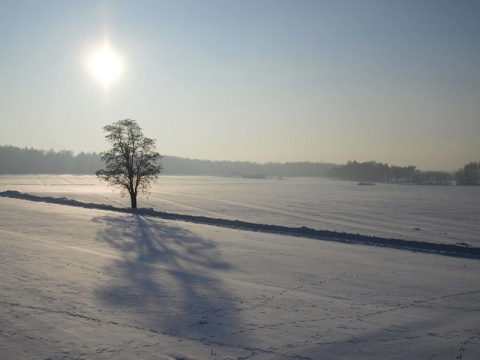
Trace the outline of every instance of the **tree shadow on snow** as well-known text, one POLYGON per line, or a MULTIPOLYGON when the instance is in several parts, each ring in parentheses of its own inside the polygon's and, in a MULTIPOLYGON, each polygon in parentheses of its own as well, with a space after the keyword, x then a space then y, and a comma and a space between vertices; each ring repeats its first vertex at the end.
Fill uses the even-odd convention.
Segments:
POLYGON ((93 221, 103 225, 97 235, 97 241, 108 244, 121 252, 121 256, 108 265, 105 270, 112 279, 97 291, 99 299, 113 311, 118 311, 118 315, 130 317, 132 313, 138 326, 147 327, 153 332, 157 331, 191 339, 202 339, 208 343, 208 339, 216 343, 227 343, 234 346, 243 330, 238 314, 238 300, 234 298, 221 278, 223 272, 228 272, 231 266, 221 260, 220 252, 214 243, 191 232, 166 222, 161 222, 139 215, 132 214, 124 217, 108 216, 97 217, 93 221))

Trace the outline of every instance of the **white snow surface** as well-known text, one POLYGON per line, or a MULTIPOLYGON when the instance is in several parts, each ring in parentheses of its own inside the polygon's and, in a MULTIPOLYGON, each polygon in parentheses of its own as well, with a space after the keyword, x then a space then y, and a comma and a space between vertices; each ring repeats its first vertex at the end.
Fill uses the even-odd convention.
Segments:
MULTIPOLYGON (((334 231, 373 236, 451 244, 461 243, 480 248, 480 188, 463 186, 435 186, 380 184, 373 186, 358 186, 356 182, 336 181, 319 178, 298 178, 261 180, 204 176, 161 176, 158 183, 154 184, 148 196, 139 197, 139 207, 174 213, 295 227, 305 226, 313 229, 334 231)), ((70 175, 54 176, 24 175, 20 176, 0 176, 0 191, 12 190, 40 196, 64 197, 90 203, 108 204, 117 207, 129 207, 129 199, 93 176, 78 176, 70 175)))
MULTIPOLYGON (((478 359, 480 352, 480 261, 391 249, 337 243, 173 221, 139 215, 6 198, 0 198, 0 358, 5 359, 367 359, 478 359)), ((266 186, 279 187, 278 196, 284 194, 287 199, 263 204, 260 188, 265 185, 254 181, 180 178, 171 178, 168 186, 157 185, 149 199, 139 198, 140 206, 175 212, 170 206, 202 214, 202 206, 217 200, 225 204, 224 214, 238 218, 233 209, 258 210, 257 222, 267 222, 261 216, 264 207, 269 219, 274 220, 276 214, 284 213, 285 218, 300 211, 302 201, 294 202, 283 186, 292 187, 294 182, 273 182, 266 186), (231 195, 221 187, 245 188, 243 193, 231 195), (290 210, 281 201, 293 204, 290 210), (158 205, 150 207, 146 200, 158 205)), ((1 177, 0 191, 13 190, 45 196, 63 196, 89 202, 129 205, 126 201, 97 183, 94 177, 1 177)), ((472 232, 479 224, 463 221, 468 230, 462 233, 471 241, 476 240, 472 232)), ((418 226, 427 229, 427 217, 435 218, 441 211, 425 214, 418 226)), ((381 209, 372 206, 370 218, 380 218, 381 209)), ((314 181, 304 180, 305 200, 314 181)), ((327 190, 321 190, 329 204, 335 203, 327 190)), ((306 210, 298 215, 301 221, 309 217, 306 210)), ((467 201, 465 213, 476 208, 467 201)), ((321 217, 311 208, 312 218, 321 217)), ((394 218, 384 210, 386 220, 394 218)), ((306 200, 305 210, 314 203, 306 200)))

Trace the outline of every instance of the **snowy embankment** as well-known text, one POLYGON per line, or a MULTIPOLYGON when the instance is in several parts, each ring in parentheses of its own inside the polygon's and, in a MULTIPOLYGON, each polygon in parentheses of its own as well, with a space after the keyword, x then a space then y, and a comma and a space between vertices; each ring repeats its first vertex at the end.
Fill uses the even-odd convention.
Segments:
POLYGON ((405 250, 436 253, 446 255, 464 257, 480 258, 480 248, 476 247, 450 244, 434 243, 419 241, 378 237, 356 234, 334 232, 332 231, 312 229, 304 226, 297 228, 277 225, 263 224, 234 220, 223 219, 200 216, 177 214, 159 211, 152 209, 132 209, 120 208, 110 205, 87 203, 71 199, 63 198, 57 198, 46 196, 38 196, 8 190, 0 193, 0 197, 6 197, 62 205, 66 205, 94 209, 131 213, 141 215, 160 218, 168 220, 177 220, 190 222, 199 224, 219 226, 245 230, 294 236, 301 237, 307 237, 315 239, 348 243, 395 248, 405 250))
MULTIPOLYGON (((367 187, 348 182, 313 178, 304 178, 259 180, 213 177, 162 176, 147 195, 140 198, 140 206, 176 214, 189 215, 297 228, 302 227, 341 233, 359 234, 385 238, 403 239, 424 242, 480 247, 480 188, 455 186, 445 187, 383 184, 367 187)), ((129 200, 94 176, 56 175, 13 175, 0 177, 0 191, 13 190, 42 197, 68 198, 86 203, 105 204, 122 208, 129 207, 129 200)))
POLYGON ((17 194, 16 198, 4 197, 0 198, 0 286, 0 354, 7 359, 388 359, 477 359, 480 352, 480 260, 331 242, 164 219, 154 216, 113 209, 97 209, 94 205, 65 206, 70 200, 58 200, 61 205, 44 201, 27 201, 17 194))

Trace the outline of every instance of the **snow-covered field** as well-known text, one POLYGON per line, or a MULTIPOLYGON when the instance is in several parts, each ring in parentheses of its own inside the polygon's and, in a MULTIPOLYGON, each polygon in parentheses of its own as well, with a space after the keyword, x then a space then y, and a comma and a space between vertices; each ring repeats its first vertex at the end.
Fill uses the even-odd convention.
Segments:
MULTIPOLYGON (((437 187, 431 186, 379 184, 372 186, 359 186, 354 182, 337 181, 315 178, 292 178, 285 180, 260 180, 214 177, 162 176, 147 197, 139 197, 139 207, 182 214, 197 215, 267 224, 291 226, 306 226, 314 229, 335 231, 366 235, 443 243, 465 243, 472 246, 480 246, 480 187, 437 187)), ((128 197, 123 198, 115 191, 104 183, 100 183, 95 176, 0 176, 0 191, 11 190, 42 196, 64 197, 82 201, 124 207, 130 206, 128 197)))
MULTIPOLYGON (((139 215, 0 197, 0 357, 7 359, 413 359, 478 359, 480 352, 480 260, 467 259, 253 232, 167 220, 139 215)), ((454 187, 442 188, 387 185, 363 187, 350 183, 313 179, 272 180, 268 181, 204 177, 162 177, 148 198, 139 198, 139 205, 164 211, 293 226, 301 226, 377 235, 479 245, 479 189, 454 187)), ((127 206, 129 201, 98 182, 92 176, 2 176, 0 180, 0 191, 12 190, 44 196, 65 197, 88 202, 127 206)))

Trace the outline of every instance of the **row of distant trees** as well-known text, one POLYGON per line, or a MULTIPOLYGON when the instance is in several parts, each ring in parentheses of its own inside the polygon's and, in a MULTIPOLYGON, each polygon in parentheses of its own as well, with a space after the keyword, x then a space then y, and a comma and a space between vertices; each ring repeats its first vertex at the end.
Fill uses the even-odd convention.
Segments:
POLYGON ((364 182, 389 182, 412 183, 432 185, 450 185, 454 184, 461 185, 480 185, 480 162, 476 163, 474 162, 467 164, 456 172, 432 171, 422 171, 413 166, 407 166, 403 167, 397 166, 391 166, 373 161, 360 163, 356 161, 349 161, 346 165, 335 167, 328 171, 328 176, 337 179, 364 182))
POLYGON ((104 166, 98 153, 86 153, 82 152, 74 156, 73 151, 63 150, 56 152, 52 150, 47 151, 30 148, 22 148, 10 146, 0 146, 0 174, 94 174, 96 169, 97 170, 104 166))
POLYGON ((247 176, 287 177, 326 177, 329 170, 336 166, 335 164, 304 162, 276 163, 271 162, 263 164, 255 163, 251 162, 198 160, 171 156, 165 156, 162 161, 163 166, 165 169, 164 174, 189 175, 207 175, 232 177, 247 176))
MULTIPOLYGON (((293 177, 297 176, 312 177, 325 177, 330 169, 337 166, 333 164, 305 162, 283 163, 271 163, 261 164, 249 162, 214 161, 183 158, 172 156, 164 156, 161 162, 164 169, 163 174, 170 175, 201 175, 224 176, 245 176, 254 175, 278 177, 293 177)), ((100 154, 93 152, 86 153, 82 152, 76 155, 72 151, 64 150, 56 152, 52 150, 47 151, 30 148, 22 148, 11 146, 0 146, 0 174, 80 174, 93 175, 98 170, 106 166, 101 160, 100 154)))
POLYGON ((393 181, 398 182, 416 182, 419 172, 415 166, 400 167, 396 166, 391 167, 387 164, 380 163, 373 161, 361 163, 354 161, 349 161, 346 165, 335 167, 329 171, 328 175, 336 179, 355 181, 389 182, 393 181))
MULTIPOLYGON (((261 175, 275 177, 330 177, 336 179, 365 182, 392 182, 413 183, 437 185, 450 185, 455 183, 459 185, 480 185, 480 162, 470 162, 456 172, 428 171, 421 171, 414 166, 391 166, 373 161, 360 163, 356 161, 351 161, 341 166, 325 163, 298 162, 286 163, 271 163, 261 164, 248 162, 212 161, 183 158, 172 156, 166 156, 161 160, 164 170, 163 174, 170 175, 199 175, 230 176, 261 175)), ((72 151, 64 150, 56 152, 52 150, 47 151, 30 148, 22 148, 11 146, 0 146, 0 174, 78 174, 93 175, 98 170, 104 167, 99 154, 95 152, 81 153, 75 155, 72 151)))
POLYGON ((471 162, 466 164, 463 168, 458 170, 456 174, 456 178, 457 184, 462 185, 480 185, 480 162, 471 162))

